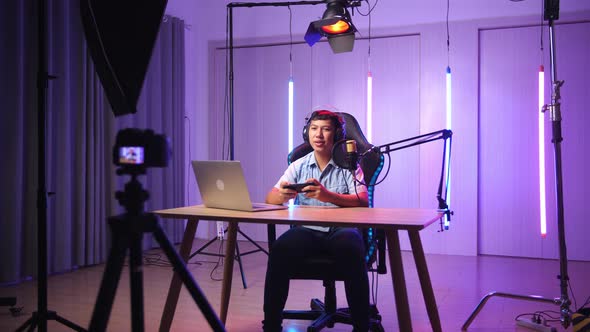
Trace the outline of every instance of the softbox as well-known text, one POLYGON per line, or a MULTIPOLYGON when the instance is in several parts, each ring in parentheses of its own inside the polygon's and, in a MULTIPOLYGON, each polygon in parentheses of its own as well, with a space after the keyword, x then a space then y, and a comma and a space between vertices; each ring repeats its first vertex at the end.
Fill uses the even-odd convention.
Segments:
POLYGON ((81 16, 88 47, 100 79, 115 116, 119 116, 136 112, 136 106, 143 84, 153 49, 166 6, 168 0, 151 0, 147 1, 133 0, 81 0, 81 16))

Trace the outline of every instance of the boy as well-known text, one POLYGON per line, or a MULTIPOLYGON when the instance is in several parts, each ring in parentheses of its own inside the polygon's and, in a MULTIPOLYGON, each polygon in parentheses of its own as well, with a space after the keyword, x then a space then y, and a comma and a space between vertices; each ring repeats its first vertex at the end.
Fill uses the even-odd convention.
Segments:
MULTIPOLYGON (((322 254, 329 254, 346 273, 344 282, 346 295, 353 321, 354 331, 368 331, 369 319, 369 288, 363 236, 357 228, 330 227, 297 225, 283 234, 274 242, 270 251, 265 282, 263 331, 282 331, 282 312, 288 295, 289 279, 289 269, 304 259, 322 254)), ((295 161, 290 165, 274 187, 267 193, 266 202, 273 204, 283 204, 294 198, 301 205, 352 207, 359 206, 368 207, 368 196, 366 188, 362 185, 363 173, 359 166, 355 173, 356 182, 350 171, 339 167, 332 161, 332 149, 335 143, 345 137, 345 126, 341 117, 333 112, 323 110, 313 112, 303 131, 304 138, 314 150, 308 154, 295 161), (291 183, 311 183, 304 187, 301 193, 284 187, 291 183)))

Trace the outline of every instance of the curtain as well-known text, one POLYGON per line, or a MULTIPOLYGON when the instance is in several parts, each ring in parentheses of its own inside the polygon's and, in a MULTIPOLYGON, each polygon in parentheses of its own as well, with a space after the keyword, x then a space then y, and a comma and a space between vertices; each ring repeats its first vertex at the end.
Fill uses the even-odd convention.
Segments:
MULTIPOLYGON (((169 141, 172 152, 168 167, 164 168, 152 168, 148 170, 148 175, 139 180, 143 183, 145 189, 149 189, 150 197, 146 202, 145 211, 167 208, 171 208, 185 205, 185 193, 184 189, 185 177, 184 159, 185 97, 184 29, 184 21, 180 19, 166 15, 163 20, 153 52, 141 95, 137 105, 138 113, 117 119, 116 130, 129 127, 153 130, 155 134, 164 134, 169 141)), ((184 224, 177 219, 161 220, 162 227, 171 241, 180 242, 184 229, 184 224)), ((157 243, 149 233, 144 238, 144 249, 155 247, 157 243)), ((123 183, 118 178, 119 188, 123 189, 123 183)), ((115 132, 111 137, 116 137, 115 132)))
MULTIPOLYGON (((124 211, 114 196, 130 178, 126 175, 117 176, 112 161, 112 150, 117 131, 122 128, 131 127, 151 130, 168 138, 173 152, 167 168, 150 168, 145 175, 138 178, 150 195, 145 204, 146 211, 184 205, 184 90, 184 21, 171 17, 164 17, 135 114, 115 118, 108 103, 86 47, 77 1, 55 0, 47 3, 47 55, 48 73, 58 77, 48 82, 46 109, 45 162, 46 186, 49 193, 47 211, 47 252, 49 273, 63 272, 79 267, 105 262, 111 237, 106 218, 124 211)), ((0 207, 4 214, 0 218, 0 284, 17 282, 36 275, 37 253, 37 216, 36 199, 39 186, 37 176, 39 165, 37 137, 37 16, 36 0, 2 2, 0 6, 0 41, 4 46, 0 56, 0 71, 3 76, 0 87, 0 143, 3 159, 0 175, 3 190, 0 207)), ((161 223, 171 242, 179 242, 184 228, 183 222, 169 220, 161 223)), ((156 244, 144 240, 144 248, 151 248, 156 244)))

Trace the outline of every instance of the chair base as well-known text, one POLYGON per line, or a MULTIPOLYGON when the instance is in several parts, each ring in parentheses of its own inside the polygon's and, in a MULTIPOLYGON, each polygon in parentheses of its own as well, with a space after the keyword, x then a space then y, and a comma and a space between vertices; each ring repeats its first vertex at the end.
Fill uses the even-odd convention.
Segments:
MULTIPOLYGON (((314 322, 307 328, 307 332, 317 332, 326 327, 333 328, 335 323, 340 323, 352 325, 352 322, 348 308, 342 308, 330 310, 325 306, 323 302, 318 299, 312 299, 310 303, 311 310, 283 310, 283 319, 309 320, 314 322)), ((369 330, 375 332, 383 332, 385 331, 381 323, 382 318, 375 305, 371 305, 370 309, 369 330)))

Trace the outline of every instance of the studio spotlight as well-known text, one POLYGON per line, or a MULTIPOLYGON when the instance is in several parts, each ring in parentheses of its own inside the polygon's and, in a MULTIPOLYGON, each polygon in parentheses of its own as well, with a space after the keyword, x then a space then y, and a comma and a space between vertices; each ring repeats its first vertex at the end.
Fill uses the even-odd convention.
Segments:
POLYGON ((327 8, 323 15, 321 20, 311 22, 306 33, 304 39, 311 47, 324 36, 326 36, 334 53, 340 53, 352 51, 354 44, 356 28, 353 24, 347 7, 359 6, 360 2, 356 1, 340 0, 327 0, 327 8))

